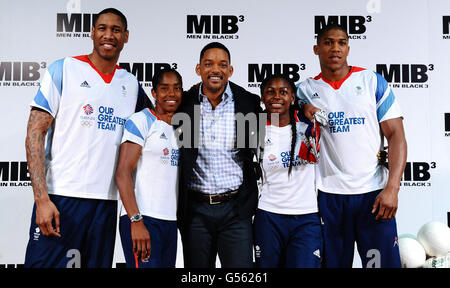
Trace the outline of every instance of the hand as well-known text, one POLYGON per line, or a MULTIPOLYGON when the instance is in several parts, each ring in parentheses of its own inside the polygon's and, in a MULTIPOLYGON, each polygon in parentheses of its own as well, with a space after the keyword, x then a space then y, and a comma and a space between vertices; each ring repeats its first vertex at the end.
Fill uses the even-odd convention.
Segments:
POLYGON ((48 198, 44 199, 36 200, 36 223, 39 227, 44 236, 52 236, 61 237, 60 232, 60 217, 59 219, 60 214, 58 210, 52 201, 48 198), (55 226, 54 228, 52 223, 54 219, 55 226))
POLYGON ((321 110, 320 109, 312 105, 308 104, 304 104, 303 107, 303 111, 306 118, 307 118, 312 122, 314 118, 313 119, 313 115, 317 112, 321 110))
POLYGON ((327 113, 323 110, 319 110, 313 114, 313 119, 314 117, 315 122, 322 126, 328 126, 328 118, 327 113))
POLYGON ((147 229, 144 224, 143 220, 131 223, 131 233, 133 244, 133 250, 136 256, 141 258, 142 261, 145 261, 150 258, 151 250, 151 246, 150 235, 147 229))
POLYGON ((390 220, 395 217, 398 207, 398 189, 390 188, 387 187, 379 193, 375 200, 373 207, 372 214, 374 214, 379 207, 378 213, 375 218, 376 220, 380 219, 390 220))

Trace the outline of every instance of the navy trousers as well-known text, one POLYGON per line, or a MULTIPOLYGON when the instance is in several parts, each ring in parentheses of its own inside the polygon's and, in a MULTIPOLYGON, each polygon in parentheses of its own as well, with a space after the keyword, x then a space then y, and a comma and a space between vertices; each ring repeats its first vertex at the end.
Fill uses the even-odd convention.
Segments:
POLYGON ((318 200, 320 214, 324 223, 323 227, 324 235, 324 267, 331 268, 351 268, 353 262, 355 242, 361 259, 363 268, 401 268, 401 264, 397 239, 396 219, 386 220, 381 219, 375 220, 376 213, 371 214, 376 197, 381 191, 381 190, 371 192, 362 194, 350 195, 346 195, 327 193, 319 191, 318 200))
POLYGON ((102 200, 77 198, 54 195, 49 195, 50 199, 55 205, 60 213, 60 231, 61 237, 47 236, 43 235, 36 223, 36 205, 34 205, 29 233, 29 241, 27 246, 24 267, 29 268, 111 268, 114 254, 115 240, 116 236, 117 204, 117 200, 102 200))

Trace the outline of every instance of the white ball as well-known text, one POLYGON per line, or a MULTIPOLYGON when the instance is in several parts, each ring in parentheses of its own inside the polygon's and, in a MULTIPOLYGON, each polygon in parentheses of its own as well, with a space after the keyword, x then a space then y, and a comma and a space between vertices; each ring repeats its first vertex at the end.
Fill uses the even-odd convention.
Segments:
POLYGON ((424 249, 420 243, 416 240, 412 238, 406 237, 398 238, 398 242, 401 261, 403 268, 417 268, 421 267, 424 263, 426 259, 426 254, 424 249))
POLYGON ((433 221, 423 225, 420 229, 418 233, 417 238, 424 248, 427 255, 430 256, 445 256, 450 250, 450 228, 442 222, 433 221))

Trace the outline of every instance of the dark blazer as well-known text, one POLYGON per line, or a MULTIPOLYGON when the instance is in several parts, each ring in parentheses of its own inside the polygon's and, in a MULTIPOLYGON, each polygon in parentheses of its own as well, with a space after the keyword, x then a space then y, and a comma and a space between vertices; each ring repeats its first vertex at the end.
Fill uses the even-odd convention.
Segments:
MULTIPOLYGON (((194 166, 198 155, 198 146, 194 142, 198 143, 198 139, 195 139, 194 135, 199 135, 200 119, 194 119, 194 105, 200 105, 199 98, 199 85, 195 85, 190 90, 183 93, 183 98, 177 112, 182 112, 188 114, 191 120, 190 130, 191 136, 190 147, 181 147, 179 150, 179 190, 177 216, 177 220, 179 229, 183 234, 183 229, 190 216, 190 210, 188 206, 189 195, 187 185, 192 175, 194 166), (195 128, 197 130, 194 134, 195 128)), ((256 163, 252 161, 256 151, 255 145, 258 139, 258 127, 251 127, 246 121, 245 130, 245 148, 239 148, 238 156, 242 160, 243 166, 243 182, 239 188, 237 200, 238 204, 238 214, 241 219, 252 217, 256 211, 258 195, 257 178, 258 171, 256 163)), ((241 113, 246 116, 249 113, 254 113, 258 117, 262 110, 260 104, 260 99, 258 95, 250 93, 243 88, 229 81, 233 96, 235 107, 235 113, 241 113)), ((178 139, 183 139, 183 134, 187 133, 185 125, 182 122, 174 126, 178 139)))

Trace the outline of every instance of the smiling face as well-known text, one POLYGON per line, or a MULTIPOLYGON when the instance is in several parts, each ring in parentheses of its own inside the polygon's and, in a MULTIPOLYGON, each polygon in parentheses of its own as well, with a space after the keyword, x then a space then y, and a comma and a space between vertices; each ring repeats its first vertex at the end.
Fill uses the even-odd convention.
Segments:
POLYGON ((314 46, 314 53, 319 56, 319 59, 322 70, 326 70, 332 72, 340 70, 345 70, 348 66, 347 61, 347 57, 349 53, 348 38, 345 32, 341 30, 337 29, 332 29, 325 33, 321 38, 318 44, 314 46))
POLYGON ((208 92, 215 94, 220 93, 224 91, 229 78, 231 77, 233 72, 233 68, 230 63, 229 57, 226 51, 222 49, 218 48, 213 48, 206 50, 199 63, 196 67, 196 73, 201 77, 204 91, 203 92, 207 96, 208 92))
POLYGON ((152 95, 156 101, 156 109, 161 109, 161 112, 165 113, 168 112, 175 112, 181 102, 182 96, 182 84, 175 73, 167 72, 162 77, 157 87, 152 89, 152 95))
POLYGON ((94 53, 103 59, 109 61, 117 60, 123 48, 124 44, 128 42, 128 38, 129 32, 125 28, 124 24, 119 16, 112 13, 106 13, 100 15, 91 31, 91 38, 94 44, 94 53))
POLYGON ((279 78, 274 78, 267 83, 262 93, 261 100, 264 104, 268 113, 280 114, 280 119, 282 115, 283 116, 289 115, 289 109, 290 105, 295 99, 294 90, 293 92, 291 86, 285 79, 279 78))

